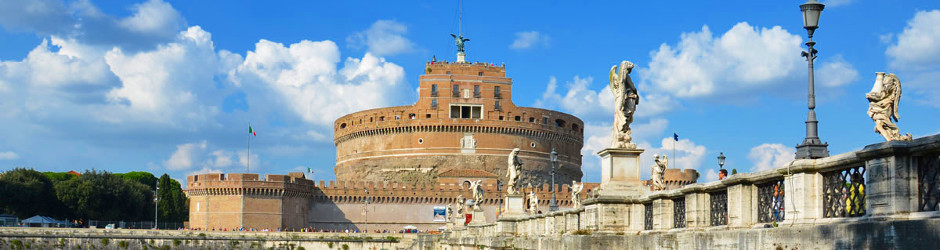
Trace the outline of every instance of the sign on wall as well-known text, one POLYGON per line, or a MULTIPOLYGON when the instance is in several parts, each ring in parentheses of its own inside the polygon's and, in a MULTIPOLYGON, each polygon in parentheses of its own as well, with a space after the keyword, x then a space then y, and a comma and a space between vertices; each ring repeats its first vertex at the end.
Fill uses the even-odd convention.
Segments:
POLYGON ((433 221, 438 222, 446 222, 446 208, 443 206, 434 206, 433 209, 433 221))

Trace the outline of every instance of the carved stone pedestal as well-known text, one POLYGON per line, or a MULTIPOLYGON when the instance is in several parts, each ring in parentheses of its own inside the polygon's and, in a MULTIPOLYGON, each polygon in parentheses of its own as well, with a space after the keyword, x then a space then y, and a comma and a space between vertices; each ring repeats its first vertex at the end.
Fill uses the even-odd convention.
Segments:
POLYGON ((506 195, 505 200, 505 210, 502 214, 502 216, 519 216, 524 215, 525 211, 524 204, 524 197, 526 196, 520 193, 516 194, 510 194, 506 195))
POLYGON ((602 159, 601 163, 602 179, 598 195, 632 196, 646 194, 649 189, 641 185, 640 166, 640 155, 645 150, 641 149, 608 148, 597 152, 602 159))
POLYGON ((474 206, 472 210, 472 218, 469 224, 470 225, 486 224, 486 217, 483 209, 478 206, 474 206))

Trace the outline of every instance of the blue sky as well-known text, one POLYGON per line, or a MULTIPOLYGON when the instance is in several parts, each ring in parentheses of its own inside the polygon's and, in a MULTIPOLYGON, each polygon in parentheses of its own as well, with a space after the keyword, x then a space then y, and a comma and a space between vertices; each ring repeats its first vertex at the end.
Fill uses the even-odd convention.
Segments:
MULTIPOLYGON (((0 122, 6 130, 0 138, 0 170, 21 166, 47 171, 100 169, 118 172, 145 170, 184 179, 187 174, 213 171, 242 172, 249 157, 253 172, 281 174, 313 167, 316 179, 333 179, 332 121, 341 115, 367 108, 413 104, 424 63, 434 56, 441 60, 455 60, 455 48, 449 34, 457 32, 457 1, 150 1, 138 2, 116 1, 0 0, 0 122), (259 133, 252 141, 251 156, 246 153, 248 121, 259 133)), ((606 79, 609 67, 627 59, 638 65, 632 75, 642 96, 634 128, 635 141, 646 150, 642 165, 651 165, 652 153, 673 154, 672 132, 680 134, 671 167, 694 168, 703 173, 702 181, 715 179, 717 153, 728 155, 726 167, 745 172, 771 168, 788 162, 805 134, 807 68, 800 52, 806 39, 798 1, 641 1, 584 2, 578 1, 476 1, 465 3, 462 32, 472 40, 467 43, 468 60, 505 63, 514 83, 515 104, 556 109, 579 116, 585 121, 584 181, 600 181, 598 158, 593 154, 608 144, 613 109, 606 79)), ((940 1, 838 1, 826 2, 815 38, 819 52, 816 63, 817 101, 820 135, 834 155, 884 140, 874 132, 864 97, 879 71, 898 73, 904 89, 900 110, 900 129, 917 137, 939 133, 940 92, 935 81, 940 75, 940 1)))

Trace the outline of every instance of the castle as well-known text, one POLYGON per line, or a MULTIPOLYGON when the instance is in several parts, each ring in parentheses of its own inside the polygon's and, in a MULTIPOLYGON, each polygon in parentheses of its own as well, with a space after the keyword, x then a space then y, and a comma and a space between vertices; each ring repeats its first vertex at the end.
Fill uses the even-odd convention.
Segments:
MULTIPOLYGON (((231 230, 242 227, 293 230, 312 228, 319 230, 400 230, 406 226, 424 230, 441 230, 449 222, 440 214, 460 197, 469 198, 472 193, 468 188, 471 181, 481 180, 485 192, 482 204, 487 222, 495 221, 499 214, 506 188, 507 157, 514 148, 521 148, 519 156, 523 162, 518 189, 536 194, 541 208, 547 213, 553 190, 559 207, 566 209, 572 206, 570 184, 582 179, 581 167, 584 125, 580 118, 557 111, 516 106, 512 101, 512 79, 507 77, 505 65, 464 62, 460 52, 458 62, 427 61, 424 75, 420 76, 420 98, 414 105, 365 110, 341 117, 334 122, 334 142, 337 148, 336 181, 314 183, 298 172, 286 175, 230 174, 203 174, 188 176, 186 192, 190 199, 190 228, 231 230), (551 152, 557 152, 555 187, 550 187, 552 171, 551 152)), ((693 170, 670 170, 666 172, 667 189, 696 182, 699 174, 693 170)), ((582 200, 598 187, 600 183, 583 183, 582 200)))

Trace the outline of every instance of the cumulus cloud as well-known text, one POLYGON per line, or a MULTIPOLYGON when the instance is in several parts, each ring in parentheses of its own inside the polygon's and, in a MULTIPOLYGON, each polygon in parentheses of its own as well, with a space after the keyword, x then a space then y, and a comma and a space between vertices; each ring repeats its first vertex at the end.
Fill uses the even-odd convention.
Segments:
POLYGON ((173 8, 170 4, 159 0, 150 0, 144 3, 136 4, 131 8, 135 13, 131 16, 127 17, 118 21, 119 25, 132 31, 145 34, 157 34, 170 36, 175 35, 176 32, 185 26, 185 22, 180 13, 173 8))
POLYGON ((368 52, 361 58, 347 58, 339 70, 337 65, 340 61, 340 53, 336 44, 331 41, 314 42, 305 40, 288 46, 265 40, 257 43, 254 51, 249 51, 243 63, 229 73, 233 81, 248 88, 259 86, 273 91, 273 99, 299 116, 303 121, 313 124, 332 127, 332 122, 341 115, 365 109, 388 106, 411 92, 404 85, 404 68, 368 52))
POLYGON ((932 10, 928 11, 918 11, 910 21, 909 19, 903 31, 898 34, 896 43, 889 45, 885 52, 888 58, 889 66, 897 72, 904 86, 910 86, 914 91, 904 93, 915 93, 914 98, 923 99, 919 101, 928 105, 940 107, 940 89, 936 88, 936 79, 940 78, 940 29, 940 10, 932 10))
POLYGON ((815 70, 819 72, 816 75, 816 82, 826 87, 838 87, 846 85, 856 81, 859 79, 858 71, 840 55, 837 55, 820 64, 823 66, 815 70))
POLYGON ((7 152, 0 152, 0 160, 14 160, 19 158, 19 157, 15 152, 9 151, 5 151, 7 152))
POLYGON ((384 56, 410 52, 414 50, 415 45, 408 39, 403 36, 408 32, 406 26, 393 20, 378 20, 371 25, 367 30, 355 33, 347 38, 347 42, 350 47, 360 48, 364 46, 367 47, 367 50, 377 56, 384 56))
MULTIPOLYGON (((768 28, 752 26, 742 21, 723 34, 716 37, 706 25, 699 32, 683 33, 677 45, 662 44, 658 50, 652 52, 652 59, 648 67, 639 70, 643 86, 650 86, 659 93, 668 93, 677 97, 686 98, 726 95, 739 95, 743 93, 762 92, 769 88, 778 88, 794 80, 802 79, 805 61, 793 54, 801 50, 802 37, 790 33, 779 26, 768 28)), ((842 59, 835 59, 836 66, 821 65, 828 73, 841 76, 853 76, 854 68, 842 59)), ((831 79, 834 85, 844 84, 845 79, 831 79)))
POLYGON ((747 158, 755 164, 751 169, 752 172, 767 170, 783 166, 794 160, 796 150, 792 147, 788 147, 778 143, 772 144, 767 143, 751 148, 747 158))
MULTIPOLYGON (((586 123, 584 129, 584 144, 581 153, 589 159, 582 159, 582 170, 586 172, 594 172, 599 173, 600 169, 599 163, 600 157, 596 153, 611 146, 611 142, 612 124, 608 122, 606 123, 586 123)), ((642 148, 652 148, 648 141, 662 135, 669 123, 667 119, 656 118, 642 123, 633 123, 632 128, 633 142, 637 144, 642 148)), ((646 162, 643 158, 641 164, 646 162)))
POLYGON ((189 143, 178 145, 176 150, 164 163, 165 167, 171 170, 180 170, 189 169, 196 165, 201 156, 206 149, 207 145, 206 140, 198 143, 189 143))
POLYGON ((514 49, 520 50, 533 48, 538 47, 548 47, 550 42, 550 37, 537 31, 525 31, 515 33, 515 39, 509 48, 514 49))

